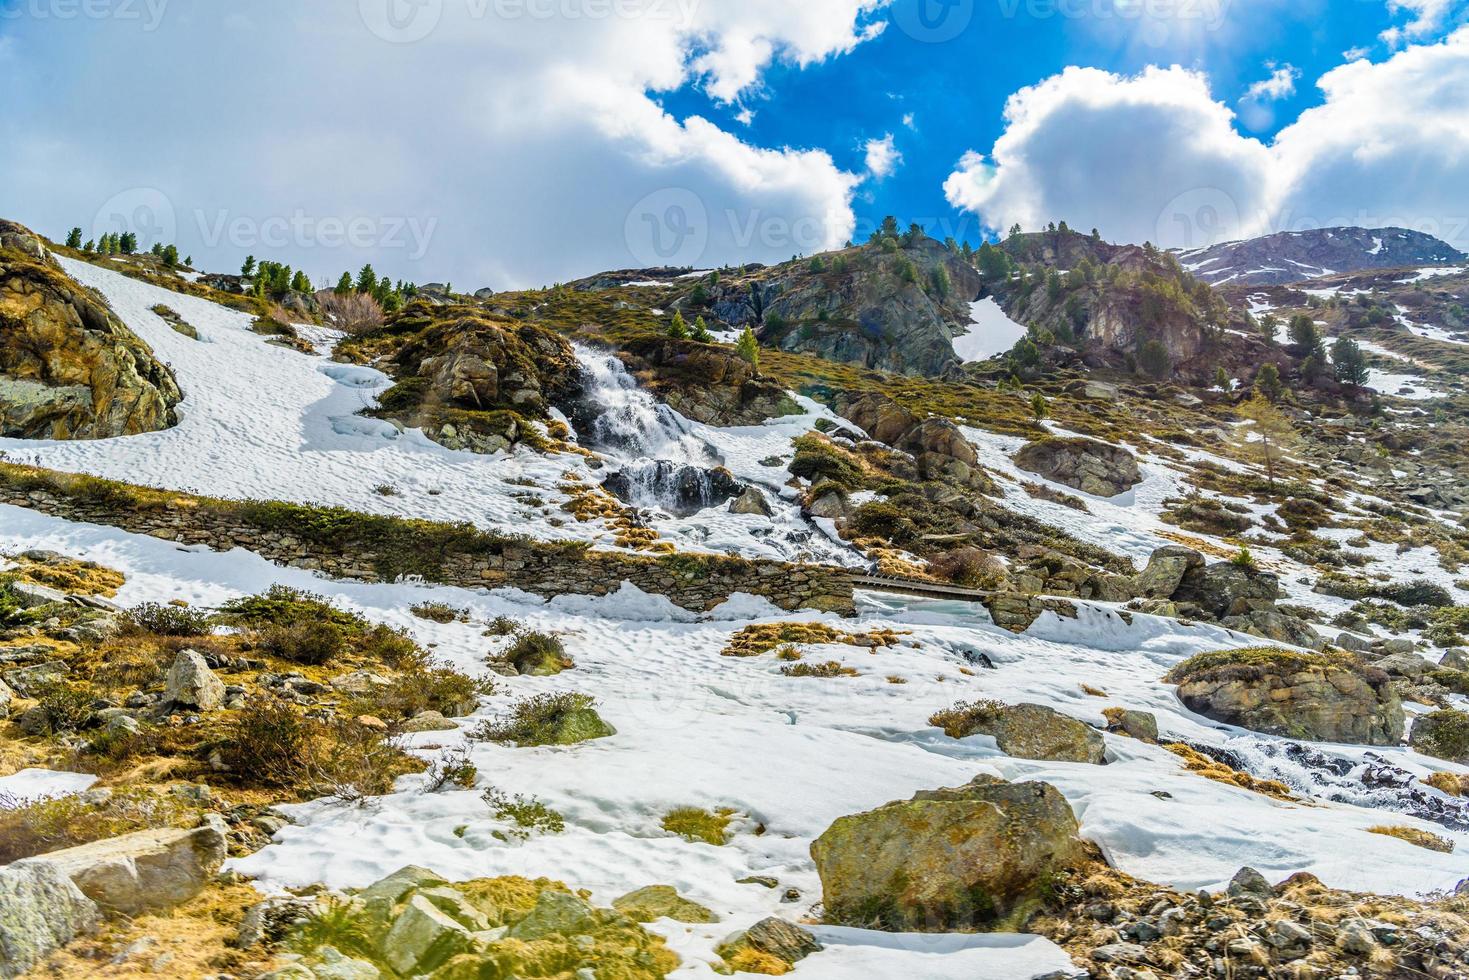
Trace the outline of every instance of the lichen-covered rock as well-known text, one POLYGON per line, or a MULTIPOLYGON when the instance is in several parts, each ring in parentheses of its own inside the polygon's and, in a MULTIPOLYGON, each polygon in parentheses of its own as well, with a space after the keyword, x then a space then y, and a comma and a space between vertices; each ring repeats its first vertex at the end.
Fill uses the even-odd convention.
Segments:
POLYGON ((994 491, 994 484, 979 466, 977 450, 951 420, 938 418, 921 419, 886 395, 872 392, 839 400, 837 407, 840 414, 865 431, 872 439, 913 455, 918 465, 919 476, 927 480, 946 480, 986 492, 994 491))
POLYGON ((219 708, 225 700, 226 686, 209 667, 203 656, 193 650, 184 650, 178 654, 167 675, 167 699, 177 705, 209 711, 219 708))
POLYGON ((1133 584, 1136 595, 1146 599, 1171 599, 1189 572, 1203 567, 1206 563, 1204 558, 1198 551, 1180 546, 1165 546, 1154 551, 1150 557, 1147 567, 1136 577, 1133 584))
POLYGON ((620 980, 656 980, 678 967, 678 959, 660 939, 619 910, 597 908, 559 882, 508 877, 451 884, 427 869, 409 866, 355 894, 342 905, 349 930, 363 938, 354 960, 342 964, 323 947, 297 948, 316 975, 321 975, 320 963, 336 963, 354 979, 377 967, 384 976, 431 977, 435 980, 481 980, 514 976, 526 980, 563 980, 590 972, 620 980))
POLYGON ((225 837, 214 827, 206 826, 193 829, 144 831, 69 848, 19 862, 45 864, 64 872, 87 897, 105 908, 130 915, 173 907, 194 897, 214 878, 226 856, 225 837))
POLYGON ((737 426, 758 425, 770 419, 801 413, 801 408, 780 383, 760 377, 753 366, 744 360, 731 348, 665 337, 635 339, 624 345, 625 359, 652 392, 673 409, 689 419, 712 426, 737 426))
POLYGON ((1165 680, 1178 686, 1179 699, 1191 710, 1215 720, 1265 733, 1304 740, 1393 746, 1401 741, 1405 725, 1404 712, 1385 675, 1344 654, 1301 653, 1277 648, 1252 648, 1201 654, 1177 666, 1165 680))
POLYGON ((112 313, 100 296, 71 279, 47 253, 37 237, 19 225, 0 220, 0 437, 48 439, 101 439, 161 430, 176 424, 174 408, 182 397, 170 370, 156 359, 151 349, 112 313))
POLYGON ((614 900, 612 904, 614 908, 639 922, 651 922, 661 918, 666 918, 685 923, 711 923, 719 921, 719 917, 709 909, 683 897, 670 885, 653 885, 635 891, 614 900))
POLYGON ((19 977, 57 949, 95 928, 101 918, 97 905, 77 888, 64 871, 54 865, 26 862, 0 867, 0 979, 19 977))
POLYGON ((1414 749, 1424 754, 1461 764, 1469 764, 1469 712, 1453 709, 1445 709, 1426 714, 1416 719, 1411 732, 1410 743, 1414 749))
POLYGON ((1137 740, 1153 743, 1158 742, 1159 732, 1156 716, 1149 712, 1120 708, 1107 708, 1103 713, 1108 722, 1108 731, 1124 734, 1137 740))
POLYGON ((1008 705, 997 702, 978 702, 935 715, 934 722, 941 722, 949 737, 960 738, 981 734, 993 736, 1000 750, 1017 758, 1047 761, 1061 761, 1102 764, 1105 754, 1105 739, 1088 725, 1045 706, 1033 704, 1008 705))
POLYGON ((909 801, 889 803, 872 811, 839 818, 810 848, 822 882, 827 918, 834 923, 903 931, 990 931, 1021 926, 1038 908, 1053 874, 1082 860, 1085 853, 1074 812, 1055 788, 1045 783, 1011 783, 983 774, 965 786, 918 793, 909 801))
POLYGON ((1171 598, 1177 603, 1195 606, 1207 617, 1218 620, 1234 616, 1244 617, 1255 611, 1273 611, 1280 594, 1279 583, 1275 574, 1231 561, 1205 565, 1191 565, 1171 598))
POLYGON ((1018 467, 1074 489, 1100 497, 1113 497, 1128 491, 1143 480, 1135 456, 1124 448, 1084 438, 1063 438, 1047 437, 1032 442, 1023 447, 1014 459, 1018 467))
POLYGON ((748 487, 740 496, 730 502, 730 512, 736 514, 769 517, 773 516, 774 510, 762 490, 756 487, 748 487))
POLYGON ((791 971, 795 964, 824 948, 810 932, 782 919, 771 917, 760 921, 746 930, 726 938, 715 950, 724 961, 728 970, 734 972, 781 976, 791 971))

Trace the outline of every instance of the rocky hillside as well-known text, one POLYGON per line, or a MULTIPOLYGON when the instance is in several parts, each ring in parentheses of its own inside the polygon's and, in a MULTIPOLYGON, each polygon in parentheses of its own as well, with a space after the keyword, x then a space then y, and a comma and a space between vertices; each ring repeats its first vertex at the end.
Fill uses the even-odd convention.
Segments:
POLYGON ((754 267, 687 280, 678 302, 690 319, 699 314, 733 328, 754 328, 763 346, 904 374, 938 376, 960 365, 951 342, 970 322, 969 306, 980 290, 978 272, 956 249, 916 232, 898 237, 886 236, 868 244, 772 267, 754 267))
POLYGON ((1042 343, 1054 342, 1078 351, 1087 365, 1204 382, 1220 367, 1241 374, 1269 358, 1267 350, 1243 312, 1231 306, 1205 283, 1181 268, 1173 257, 1148 246, 1115 245, 1065 229, 1011 236, 999 247, 1005 261, 991 259, 984 249, 979 260, 986 273, 986 294, 994 296, 1011 319, 1032 329, 1032 335, 1042 343))
POLYGON ((0 220, 0 365, 0 437, 54 439, 100 439, 160 430, 176 424, 174 409, 182 397, 170 370, 156 359, 152 350, 115 316, 102 298, 73 281, 54 263, 42 241, 24 226, 0 220))
POLYGON ((1295 232, 1286 232, 1179 253, 1182 264, 1199 278, 1214 285, 1280 285, 1341 273, 1382 268, 1399 268, 1450 264, 1465 260, 1465 255, 1437 238, 1423 233, 1399 228, 1364 229, 1353 226, 1295 232))

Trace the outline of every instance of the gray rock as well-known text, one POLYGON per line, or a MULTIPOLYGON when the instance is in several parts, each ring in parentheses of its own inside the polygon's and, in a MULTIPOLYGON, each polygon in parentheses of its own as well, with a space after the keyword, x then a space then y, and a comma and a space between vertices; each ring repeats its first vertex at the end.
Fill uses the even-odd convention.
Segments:
POLYGON ((1143 481, 1135 456, 1125 448, 1089 439, 1048 437, 1026 444, 1014 458, 1018 467, 1079 491, 1108 499, 1123 493, 1143 481))
POLYGON ((62 870, 52 865, 18 862, 0 869, 0 977, 9 979, 20 976, 51 953, 96 927, 100 919, 99 909, 71 880, 62 870))
POLYGON ((1395 677, 1403 677, 1415 682, 1420 682, 1436 669, 1435 665, 1417 653, 1405 652, 1391 654, 1374 662, 1373 666, 1395 677))
POLYGON ((380 980, 381 972, 376 966, 364 960, 348 957, 332 946, 323 946, 318 949, 313 957, 310 968, 316 980, 380 980))
POLYGON ((1252 896, 1262 898, 1269 898, 1274 896, 1274 889, 1259 871, 1249 867, 1244 867, 1234 876, 1229 885, 1227 891, 1231 897, 1252 896))
POLYGON ((391 686, 391 682, 387 678, 367 670, 360 670, 332 678, 329 682, 331 688, 342 693, 351 694, 365 694, 377 689, 391 686))
POLYGON ((442 911, 425 897, 414 894, 397 914, 382 941, 381 948, 385 962, 404 977, 430 973, 449 959, 473 949, 474 939, 469 930, 442 911))
POLYGON ((410 719, 402 726, 402 730, 407 733, 435 732, 455 730, 458 726, 438 711, 429 710, 422 712, 410 719))
POLYGON ((730 513, 768 517, 773 516, 774 511, 763 492, 755 487, 748 487, 741 496, 730 502, 730 513))
POLYGON ((596 909, 578 896, 547 889, 539 895, 536 906, 528 916, 510 929, 510 936, 515 939, 534 940, 551 934, 572 935, 589 932, 597 927, 596 909))
POLYGON ((809 932, 783 919, 771 917, 758 922, 744 932, 744 941, 757 950, 773 955, 789 963, 795 963, 823 948, 819 941, 809 932))
POLYGON ((1133 943, 1113 943, 1096 948, 1092 952, 1092 958, 1099 962, 1107 963, 1128 962, 1139 962, 1146 959, 1147 951, 1143 946, 1133 943))
POLYGON ((1469 671, 1469 653, 1460 648, 1452 648, 1443 655, 1439 664, 1440 668, 1462 671, 1469 671))
POLYGON ((1269 924, 1264 938, 1269 945, 1278 949, 1299 949, 1303 951, 1314 942, 1310 931, 1294 922, 1287 920, 1277 920, 1269 924))
POLYGON ((34 697, 47 687, 63 679, 69 672, 68 665, 59 661, 49 661, 42 663, 9 670, 0 675, 8 686, 23 697, 34 697))
POLYGON ((184 650, 178 654, 168 674, 167 681, 167 698, 172 703, 205 711, 213 710, 221 706, 225 699, 225 685, 208 666, 202 655, 194 651, 184 650))
POLYGON ((66 593, 56 589, 41 585, 27 582, 13 582, 10 589, 22 609, 31 609, 46 605, 66 602, 67 598, 66 593))
POLYGON ((1350 633, 1342 632, 1335 641, 1337 646, 1350 652, 1359 653, 1366 653, 1372 650, 1372 644, 1369 639, 1350 633))
POLYGON ((1154 551, 1149 560, 1147 567, 1135 578, 1134 587, 1137 595, 1143 598, 1160 599, 1171 599, 1188 572, 1205 565, 1205 559, 1199 552, 1180 546, 1165 546, 1154 551))
POLYGON ((811 503, 808 509, 812 517, 841 520, 846 518, 851 511, 846 497, 840 493, 833 491, 824 494, 819 498, 811 503))
POLYGON ((0 681, 0 721, 9 717, 11 709, 11 705, 15 697, 14 691, 3 681, 0 681))
POLYGON ((169 908, 192 898, 214 877, 226 856, 225 838, 217 829, 207 826, 193 829, 145 831, 52 852, 17 864, 44 864, 56 868, 69 877, 82 893, 103 907, 129 915, 169 908))

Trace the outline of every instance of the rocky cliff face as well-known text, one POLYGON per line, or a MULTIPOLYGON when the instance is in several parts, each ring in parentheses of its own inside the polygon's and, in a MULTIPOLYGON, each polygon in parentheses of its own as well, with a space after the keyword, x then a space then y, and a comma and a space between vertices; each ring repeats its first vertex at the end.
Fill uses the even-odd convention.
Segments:
POLYGON ((1016 270, 1011 278, 988 282, 986 287, 1015 322, 1035 327, 1081 350, 1091 366, 1124 367, 1151 372, 1159 377, 1187 377, 1203 380, 1221 365, 1231 369, 1257 366, 1268 354, 1264 340, 1256 336, 1244 314, 1234 309, 1206 283, 1190 275, 1173 257, 1146 246, 1119 246, 1069 231, 1014 235, 1001 246, 1016 270))
POLYGON ((392 354, 387 365, 399 383, 381 397, 379 414, 418 428, 448 448, 491 454, 521 442, 540 443, 539 432, 526 424, 528 420, 545 420, 550 406, 579 388, 579 367, 572 347, 563 337, 534 325, 501 320, 467 308, 442 309, 425 302, 415 302, 389 325, 388 333, 409 336, 392 354))
POLYGON ((906 244, 866 245, 774 267, 743 271, 722 278, 711 286, 700 283, 686 301, 690 315, 704 313, 734 327, 752 326, 765 346, 903 374, 937 376, 960 365, 951 340, 968 328, 970 303, 977 297, 981 284, 977 271, 957 252, 930 238, 919 238, 906 244))
POLYGON ((160 430, 176 424, 174 407, 182 398, 172 374, 144 342, 128 330, 99 297, 67 276, 48 254, 39 237, 18 224, 0 220, 0 436, 12 438, 62 439, 100 439, 160 430))
POLYGON ((1352 226, 1296 232, 1287 232, 1180 253, 1181 262, 1200 279, 1216 285, 1281 285, 1335 274, 1377 268, 1395 268, 1452 264, 1464 261, 1467 256, 1433 236, 1400 228, 1365 229, 1352 226))
POLYGON ((756 369, 728 348, 669 338, 644 338, 623 344, 624 360, 646 385, 673 409, 686 417, 705 424, 720 426, 758 425, 769 419, 800 413, 800 408, 780 384, 757 376, 756 369))

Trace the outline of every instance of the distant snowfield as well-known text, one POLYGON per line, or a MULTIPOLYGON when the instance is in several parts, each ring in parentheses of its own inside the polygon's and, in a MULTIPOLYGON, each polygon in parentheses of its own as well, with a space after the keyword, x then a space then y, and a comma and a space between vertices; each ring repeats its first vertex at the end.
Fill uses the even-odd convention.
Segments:
POLYGON ((1021 339, 1027 335, 1027 329, 1009 318, 992 297, 971 303, 972 320, 969 332, 953 340, 954 352, 965 362, 983 361, 1008 351, 1021 339))

